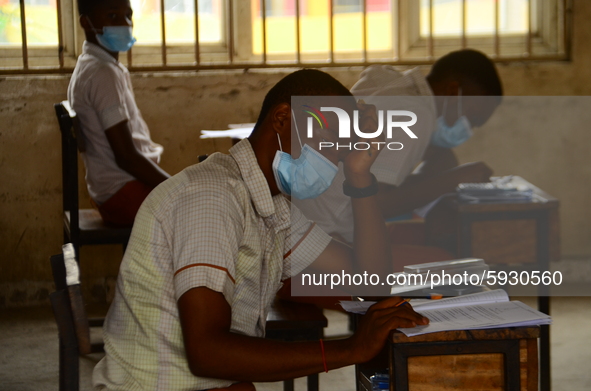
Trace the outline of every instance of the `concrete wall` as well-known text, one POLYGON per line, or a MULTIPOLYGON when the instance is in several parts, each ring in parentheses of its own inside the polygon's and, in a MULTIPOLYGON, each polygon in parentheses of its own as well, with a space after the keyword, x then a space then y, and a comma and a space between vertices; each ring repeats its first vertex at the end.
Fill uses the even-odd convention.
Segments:
MULTIPOLYGON (((62 241, 61 217, 60 138, 52 104, 65 99, 69 76, 27 77, 0 77, 0 307, 27 304, 45 300, 52 286, 48 256, 59 252, 62 241)), ((198 155, 215 151, 213 142, 199 139, 200 129, 224 129, 228 123, 255 121, 265 92, 289 70, 282 71, 208 72, 173 74, 136 74, 132 76, 138 104, 152 132, 153 139, 165 147, 162 165, 167 172, 174 173, 196 162, 198 155)), ((563 257, 591 258, 590 156, 591 132, 585 127, 565 127, 557 130, 560 139, 525 127, 518 140, 504 125, 512 122, 514 118, 499 116, 475 135, 471 141, 456 150, 462 162, 484 160, 499 174, 519 174, 561 200, 561 236, 563 257)), ((591 40, 591 1, 575 0, 572 60, 567 62, 512 63, 498 66, 507 95, 591 95, 591 54, 588 44, 591 40)), ((83 247, 81 258, 83 275, 90 295, 98 301, 111 294, 122 251, 116 246, 83 247)), ((355 82, 361 69, 333 69, 331 73, 349 87, 355 82)), ((88 207, 87 195, 82 191, 83 206, 88 207)))

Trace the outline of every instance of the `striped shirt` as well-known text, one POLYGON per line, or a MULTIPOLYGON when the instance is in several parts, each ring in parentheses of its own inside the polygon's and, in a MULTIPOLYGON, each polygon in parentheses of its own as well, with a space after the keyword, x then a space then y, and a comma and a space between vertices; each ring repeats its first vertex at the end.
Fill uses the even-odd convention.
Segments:
POLYGON ((231 381, 196 377, 191 374, 186 359, 177 306, 178 298, 194 287, 206 287, 222 294, 231 307, 231 332, 263 338, 268 309, 283 280, 297 274, 317 258, 329 243, 330 237, 308 220, 281 195, 272 197, 268 185, 247 138, 232 148, 229 155, 215 154, 202 163, 190 167, 158 186, 148 197, 138 212, 131 237, 120 270, 115 297, 106 319, 104 333, 106 355, 95 368, 93 381, 96 389, 121 390, 199 390, 229 386, 231 381))
MULTIPOLYGON (((365 103, 375 105, 377 110, 409 110, 417 114, 417 123, 411 127, 417 138, 411 139, 403 135, 401 140, 404 146, 401 150, 390 150, 384 147, 370 169, 378 181, 390 185, 399 186, 421 161, 436 126, 437 112, 432 90, 418 67, 402 73, 397 71, 390 65, 374 65, 363 71, 360 79, 350 90, 356 97, 364 99, 365 103)), ((314 220, 322 229, 331 234, 337 234, 350 243, 353 242, 354 231, 353 212, 350 198, 342 193, 342 184, 345 178, 342 164, 339 164, 339 170, 330 187, 318 198, 293 201, 307 216, 314 220)))
POLYGON ((163 150, 162 146, 153 142, 150 137, 150 132, 136 104, 130 76, 126 67, 116 60, 106 51, 98 45, 85 41, 83 45, 83 51, 78 60, 68 87, 68 99, 80 122, 86 149, 81 155, 86 167, 86 180, 91 198, 100 205, 106 201, 127 183, 137 179, 117 165, 113 151, 104 131, 127 119, 135 148, 146 157, 158 163, 163 150))

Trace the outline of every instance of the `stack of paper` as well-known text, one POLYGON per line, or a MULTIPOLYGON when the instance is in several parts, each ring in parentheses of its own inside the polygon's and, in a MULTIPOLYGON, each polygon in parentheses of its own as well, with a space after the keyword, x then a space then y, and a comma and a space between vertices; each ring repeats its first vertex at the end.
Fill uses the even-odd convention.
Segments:
POLYGON ((403 272, 407 274, 419 274, 426 278, 430 275, 437 274, 444 272, 448 274, 464 274, 465 271, 469 274, 483 274, 481 273, 490 269, 483 259, 477 258, 464 258, 453 260, 427 263, 404 266, 403 272))
POLYGON ((461 202, 471 203, 494 202, 530 202, 533 198, 533 190, 524 185, 513 185, 511 175, 506 177, 501 177, 491 178, 491 182, 485 183, 463 183, 459 184, 456 191, 461 202))

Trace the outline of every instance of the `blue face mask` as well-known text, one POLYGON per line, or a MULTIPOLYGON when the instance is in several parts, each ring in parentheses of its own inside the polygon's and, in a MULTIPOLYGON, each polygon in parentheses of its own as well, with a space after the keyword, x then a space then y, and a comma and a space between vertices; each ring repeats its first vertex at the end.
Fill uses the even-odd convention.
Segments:
POLYGON ((437 129, 433 134, 431 140, 431 144, 444 148, 453 148, 462 144, 472 136, 473 132, 469 121, 466 116, 462 114, 461 95, 461 90, 460 90, 458 106, 458 118, 452 126, 447 125, 445 121, 445 115, 447 107, 447 98, 445 98, 443 106, 443 114, 437 120, 437 129))
POLYGON ((88 20, 95 33, 96 38, 99 44, 109 51, 112 52, 126 52, 133 46, 136 40, 133 36, 131 26, 105 26, 102 28, 103 34, 98 33, 90 21, 90 18, 88 20))
MULTIPOLYGON (((282 193, 293 196, 298 199, 307 199, 317 197, 327 190, 336 175, 338 168, 324 156, 307 144, 303 145, 300 156, 296 159, 292 159, 291 155, 282 151, 281 142, 278 135, 280 150, 276 152, 272 167, 276 182, 279 189, 282 193)), ((301 145, 302 145, 298 130, 296 125, 296 132, 301 145)))

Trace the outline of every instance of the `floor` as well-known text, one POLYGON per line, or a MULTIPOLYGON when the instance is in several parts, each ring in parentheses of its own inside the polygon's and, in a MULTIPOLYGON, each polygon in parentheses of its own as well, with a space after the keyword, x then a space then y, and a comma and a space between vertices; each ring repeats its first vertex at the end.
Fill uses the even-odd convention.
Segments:
MULTIPOLYGON (((50 307, 31 308, 0 310, 0 391, 58 391, 58 359, 57 333, 50 307)), ((591 389, 591 297, 553 298, 551 303, 553 319, 552 334, 552 390, 557 391, 587 391, 591 389)), ((355 389, 353 367, 349 367, 320 374, 320 390, 325 391, 346 391, 355 389)), ((337 312, 328 311, 329 325, 326 336, 341 335, 347 332, 347 317, 337 312)), ((81 359, 81 390, 91 390, 90 381, 92 368, 101 357, 98 353, 81 359)), ((282 391, 282 383, 257 384, 257 391, 282 391)), ((296 391, 305 390, 305 381, 299 378, 296 382, 296 391)), ((522 299, 532 306, 536 303, 530 299, 522 299)))

